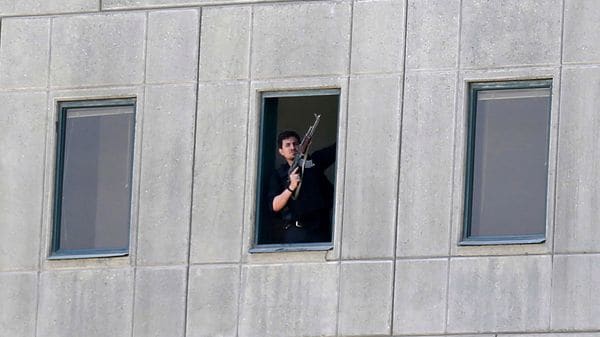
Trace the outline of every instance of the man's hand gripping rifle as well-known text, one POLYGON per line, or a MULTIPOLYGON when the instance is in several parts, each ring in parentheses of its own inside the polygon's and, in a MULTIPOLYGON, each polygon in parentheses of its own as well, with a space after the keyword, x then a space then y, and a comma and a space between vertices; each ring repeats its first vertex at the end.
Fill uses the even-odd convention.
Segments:
MULTIPOLYGON (((311 125, 306 133, 303 138, 299 146, 299 150, 296 154, 294 159, 288 171, 288 175, 292 174, 293 171, 300 167, 300 176, 303 176, 309 149, 312 141, 312 138, 318 125, 321 115, 314 114, 315 118, 315 122, 311 125)), ((300 183, 295 190, 292 197, 295 200, 299 194, 302 183, 300 183)))

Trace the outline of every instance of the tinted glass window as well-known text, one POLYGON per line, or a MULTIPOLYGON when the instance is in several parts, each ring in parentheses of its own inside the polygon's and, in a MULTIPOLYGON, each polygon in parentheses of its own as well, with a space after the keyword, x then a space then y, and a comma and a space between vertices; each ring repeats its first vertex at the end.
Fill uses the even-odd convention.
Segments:
POLYGON ((130 106, 88 107, 63 109, 61 122, 62 144, 61 182, 59 213, 59 238, 57 245, 59 250, 104 250, 127 249, 129 240, 130 206, 133 157, 134 107, 130 106))
POLYGON ((475 99, 470 121, 471 134, 470 145, 472 151, 469 159, 471 167, 470 176, 471 187, 470 224, 468 228, 468 237, 490 237, 544 235, 546 224, 546 202, 550 113, 550 87, 545 88, 503 89, 478 90, 474 92, 475 99))

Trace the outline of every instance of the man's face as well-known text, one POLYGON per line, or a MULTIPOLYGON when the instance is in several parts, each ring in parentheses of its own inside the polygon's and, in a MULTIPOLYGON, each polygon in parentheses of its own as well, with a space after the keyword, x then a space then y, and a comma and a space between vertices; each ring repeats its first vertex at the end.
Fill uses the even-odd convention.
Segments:
POLYGON ((289 137, 289 138, 284 139, 280 148, 279 147, 279 152, 282 157, 288 161, 292 161, 295 157, 296 154, 298 150, 299 142, 297 138, 293 137, 289 137))

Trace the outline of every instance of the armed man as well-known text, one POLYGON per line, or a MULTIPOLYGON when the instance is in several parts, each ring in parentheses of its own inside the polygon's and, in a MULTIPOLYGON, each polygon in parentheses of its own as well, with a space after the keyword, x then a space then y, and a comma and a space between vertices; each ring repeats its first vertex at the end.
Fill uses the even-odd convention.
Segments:
POLYGON ((295 131, 287 130, 280 133, 277 138, 278 150, 285 162, 272 173, 269 183, 268 199, 276 221, 283 231, 282 242, 284 243, 331 242, 331 221, 334 195, 333 186, 323 172, 336 161, 336 143, 308 155, 308 149, 312 140, 312 134, 320 116, 316 116, 316 121, 302 141, 295 131))

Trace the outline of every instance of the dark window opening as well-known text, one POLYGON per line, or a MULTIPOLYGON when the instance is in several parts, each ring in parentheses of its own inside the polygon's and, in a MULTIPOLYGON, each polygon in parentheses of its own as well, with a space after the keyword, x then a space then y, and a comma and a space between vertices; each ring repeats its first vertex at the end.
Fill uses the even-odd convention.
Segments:
POLYGON ((106 100, 63 102, 59 103, 59 114, 57 126, 57 152, 55 186, 54 221, 52 256, 82 256, 107 254, 124 255, 128 253, 131 205, 135 112, 135 99, 122 99, 120 100, 106 100))
POLYGON ((293 92, 264 93, 262 97, 262 108, 260 128, 260 144, 256 214, 255 247, 250 251, 301 250, 317 250, 330 249, 332 245, 335 183, 339 98, 339 89, 293 92), (308 150, 308 157, 292 176, 292 180, 301 179, 297 188, 296 181, 290 181, 289 163, 300 150, 298 146, 308 129, 316 120, 315 114, 320 116, 318 124, 308 150), (283 132, 292 131, 298 135, 283 132))
POLYGON ((470 88, 470 106, 468 124, 468 141, 465 214, 465 227, 462 244, 540 243, 545 240, 546 223, 551 96, 551 80, 541 81, 519 81, 472 84, 470 88))

